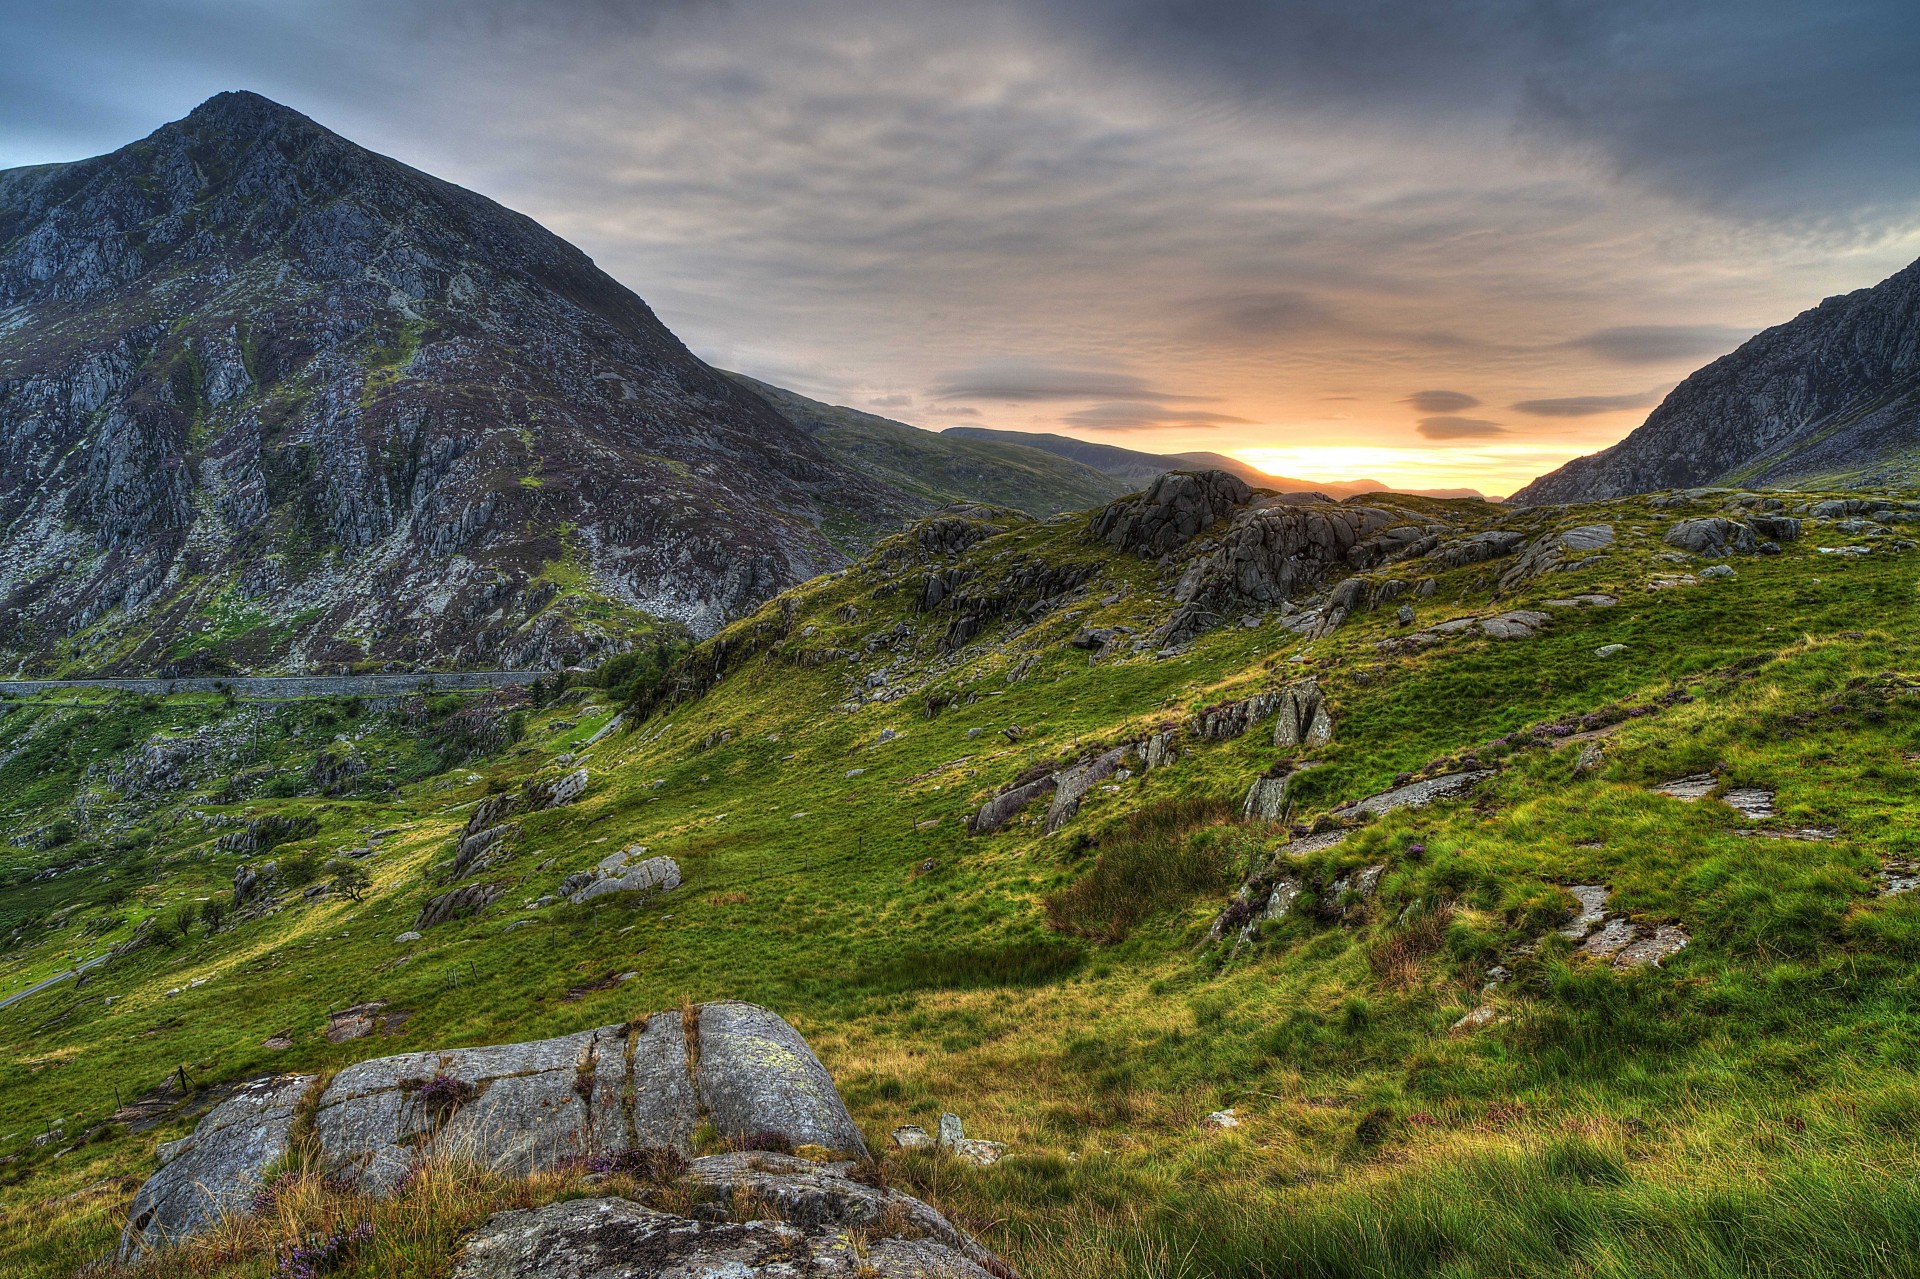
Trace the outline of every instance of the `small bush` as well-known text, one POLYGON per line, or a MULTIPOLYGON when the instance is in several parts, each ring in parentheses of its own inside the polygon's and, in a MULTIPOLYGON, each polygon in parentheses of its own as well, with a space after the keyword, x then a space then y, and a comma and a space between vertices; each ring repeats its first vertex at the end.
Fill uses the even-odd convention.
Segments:
POLYGON ((1122 940, 1140 923, 1159 910, 1181 905, 1198 895, 1222 892, 1232 883, 1240 857, 1221 827, 1231 816, 1231 806, 1218 799, 1184 798, 1153 804, 1130 814, 1115 833, 1098 841, 1099 852, 1091 870, 1071 885, 1045 898, 1047 922, 1054 930, 1111 942, 1122 940))

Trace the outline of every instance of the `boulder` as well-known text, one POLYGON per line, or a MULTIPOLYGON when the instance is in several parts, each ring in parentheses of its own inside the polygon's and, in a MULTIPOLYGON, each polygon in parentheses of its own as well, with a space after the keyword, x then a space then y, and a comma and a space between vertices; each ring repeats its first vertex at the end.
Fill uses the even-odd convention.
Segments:
POLYGON ((1281 816, 1285 808, 1289 784, 1289 776, 1284 774, 1279 776, 1267 776, 1257 779, 1252 785, 1243 804, 1243 817, 1252 820, 1275 820, 1281 816))
POLYGON ((528 783, 525 788, 528 808, 543 809, 561 806, 577 800, 586 790, 589 779, 588 769, 582 767, 554 780, 528 783))
MULTIPOLYGON (((668 890, 678 887, 681 882, 680 870, 673 858, 658 856, 622 865, 611 872, 602 870, 598 876, 569 894, 573 904, 580 904, 611 893, 641 891, 668 890)), ((570 884, 575 877, 569 877, 570 884)))
POLYGON ((1204 741, 1223 741, 1239 737, 1270 715, 1281 706, 1282 696, 1275 692, 1263 692, 1247 698, 1229 701, 1205 707, 1194 715, 1189 728, 1194 737, 1204 741))
POLYGON ((969 833, 976 835, 990 834, 999 829, 1039 797, 1052 791, 1056 784, 1056 775, 1050 773, 1025 783, 1007 788, 986 802, 970 818, 968 824, 969 833))
POLYGON ((1402 807, 1422 807, 1431 803, 1465 794, 1487 778, 1494 776, 1494 770, 1469 770, 1413 782, 1367 798, 1354 805, 1350 813, 1378 817, 1402 807))
POLYGON ((690 1149, 703 1116, 728 1139, 771 1137, 793 1146, 816 1145, 865 1157, 865 1144, 826 1072, 799 1035, 777 1015, 752 1005, 722 1002, 698 1007, 699 1063, 690 1064, 687 1030, 678 1011, 532 1043, 401 1054, 350 1065, 322 1087, 315 1076, 283 1076, 251 1082, 205 1117, 190 1137, 161 1148, 162 1166, 137 1193, 118 1255, 130 1260, 160 1242, 201 1233, 224 1212, 243 1210, 265 1172, 288 1154, 298 1111, 312 1115, 303 1146, 331 1175, 371 1193, 386 1194, 421 1157, 448 1157, 516 1176, 626 1150, 690 1149))
POLYGON ((713 1125, 724 1138, 746 1139, 765 1132, 778 1132, 795 1145, 815 1145, 865 1158, 868 1152, 862 1136, 835 1089, 831 1077, 794 1029, 772 1012, 751 1004, 730 1001, 701 1005, 698 1022, 699 1061, 694 1076, 699 1099, 713 1125))
POLYGON ((1716 557, 1733 552, 1751 553, 1756 549, 1757 543, 1753 529, 1746 524, 1723 517, 1714 516, 1679 521, 1669 528, 1663 539, 1666 544, 1697 555, 1716 557))
POLYGON ((496 885, 473 884, 454 889, 431 898, 423 907, 413 926, 416 932, 449 920, 473 914, 487 907, 503 893, 503 888, 496 885))
POLYGON ((691 1178, 714 1197, 694 1206, 695 1216, 680 1216, 619 1198, 584 1199, 494 1214, 466 1244, 452 1279, 638 1279, 642 1276, 754 1279, 806 1275, 869 1276, 873 1279, 980 1279, 1013 1273, 927 1205, 900 1192, 873 1190, 845 1176, 845 1166, 827 1169, 777 1156, 756 1156, 752 1167, 734 1175, 697 1160, 691 1178), (755 1219, 737 1222, 710 1183, 739 1185, 742 1202, 768 1205, 755 1219))
POLYGON ((244 1211, 258 1187, 260 1172, 287 1157, 296 1109, 317 1078, 310 1075, 282 1075, 251 1081, 209 1112, 188 1137, 159 1146, 160 1168, 142 1186, 131 1205, 117 1253, 120 1262, 132 1261, 158 1242, 199 1234, 230 1212, 244 1211))
POLYGON ((1077 814, 1080 801, 1091 788, 1115 773, 1134 748, 1128 744, 1110 749, 1072 768, 1055 774, 1054 796, 1047 815, 1045 829, 1049 835, 1077 814))
POLYGON ((1333 722, 1317 680, 1309 677, 1290 684, 1282 691, 1274 737, 1275 746, 1320 746, 1329 742, 1333 734, 1333 722))

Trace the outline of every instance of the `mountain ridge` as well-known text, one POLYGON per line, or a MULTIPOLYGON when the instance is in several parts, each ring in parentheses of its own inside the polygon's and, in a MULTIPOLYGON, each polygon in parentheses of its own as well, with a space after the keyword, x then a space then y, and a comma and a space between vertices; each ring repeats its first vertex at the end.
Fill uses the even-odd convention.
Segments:
POLYGON ((1631 434, 1607 449, 1571 461, 1522 488, 1509 500, 1525 504, 1585 501, 1664 489, 1732 484, 1749 487, 1899 487, 1920 481, 1920 261, 1871 286, 1828 298, 1780 325, 1772 326, 1683 380, 1631 434))
POLYGON ((925 504, 840 464, 765 403, 693 356, 634 294, 528 217, 342 139, 299 113, 251 93, 227 93, 105 157, 0 173, 0 526, 0 648, 40 668, 197 670, 283 659, 307 666, 408 663, 555 665, 621 647, 624 634, 664 622, 704 634, 777 591, 826 570, 925 504))

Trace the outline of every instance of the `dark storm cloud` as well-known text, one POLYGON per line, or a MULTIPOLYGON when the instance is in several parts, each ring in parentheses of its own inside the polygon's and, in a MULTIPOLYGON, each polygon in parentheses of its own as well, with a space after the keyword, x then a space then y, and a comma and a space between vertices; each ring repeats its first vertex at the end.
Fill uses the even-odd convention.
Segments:
POLYGON ((1465 393, 1448 390, 1428 390, 1416 392, 1406 398, 1406 402, 1422 413, 1433 414, 1449 414, 1478 406, 1482 402, 1476 397, 1465 393))
POLYGON ((1662 393, 1655 391, 1616 395, 1591 395, 1529 400, 1514 403, 1511 409, 1525 414, 1544 417, 1581 417, 1649 407, 1659 401, 1662 393))
POLYGON ((1481 438, 1507 434, 1507 429, 1499 423, 1489 420, 1449 415, 1422 417, 1417 426, 1418 433, 1429 439, 1442 440, 1481 438))
POLYGON ((1678 361, 1698 361, 1726 354, 1750 336, 1749 332, 1724 326, 1704 325, 1633 325, 1603 329, 1572 340, 1568 345, 1619 364, 1648 364, 1678 361))
POLYGON ((1480 0, 1439 6, 1414 0, 1058 0, 1049 6, 1059 21, 1142 70, 1177 80, 1197 94, 1216 85, 1246 101, 1352 117, 1491 118, 1542 146, 1590 155, 1611 174, 1685 200, 1746 216, 1833 219, 1848 223, 1906 214, 1920 197, 1920 167, 1893 159, 1920 149, 1920 7, 1903 0, 1480 0))

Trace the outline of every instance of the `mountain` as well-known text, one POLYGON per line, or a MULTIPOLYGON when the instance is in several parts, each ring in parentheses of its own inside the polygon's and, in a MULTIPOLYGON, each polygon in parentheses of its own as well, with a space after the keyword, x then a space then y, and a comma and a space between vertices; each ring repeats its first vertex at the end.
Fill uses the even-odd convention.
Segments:
POLYGON ((855 409, 825 404, 737 373, 728 375, 767 401, 781 415, 812 437, 829 455, 868 476, 934 504, 968 502, 1007 506, 1039 517, 1094 506, 1135 487, 1110 474, 1059 455, 1021 443, 936 433, 855 409))
POLYGON ((1828 299, 1786 323, 1766 330, 1681 382, 1635 431, 1613 447, 1570 462, 1514 494, 1513 502, 1540 503, 1581 501, 1672 488, 1718 485, 1812 488, 1910 485, 1920 480, 1920 262, 1875 286, 1828 299))
POLYGON ((0 172, 0 653, 36 666, 179 670, 368 663, 548 666, 620 644, 619 635, 664 620, 704 634, 777 592, 826 569, 927 504, 838 461, 758 397, 696 359, 634 294, 528 217, 343 140, 300 114, 251 93, 224 93, 144 139, 100 158, 0 172))
POLYGON ((961 426, 946 428, 941 435, 1011 444, 1048 451, 1121 479, 1136 488, 1149 485, 1156 476, 1172 469, 1215 469, 1227 471, 1254 486, 1278 491, 1318 493, 1338 499, 1369 493, 1396 492, 1439 498, 1478 498, 1483 495, 1472 489, 1397 490, 1375 480, 1322 482, 1272 475, 1229 455, 1203 451, 1172 454, 1155 454, 1049 433, 1013 431, 978 427, 961 426))

